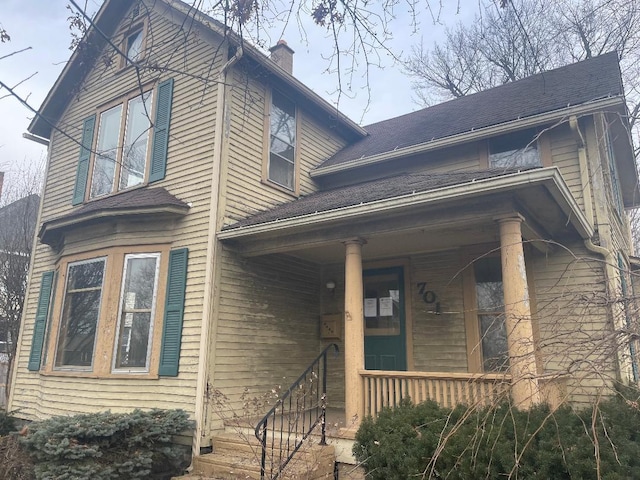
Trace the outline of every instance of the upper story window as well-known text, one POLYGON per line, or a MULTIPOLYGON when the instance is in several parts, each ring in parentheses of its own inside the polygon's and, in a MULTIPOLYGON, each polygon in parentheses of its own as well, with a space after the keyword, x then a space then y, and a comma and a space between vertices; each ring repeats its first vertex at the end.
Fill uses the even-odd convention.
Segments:
POLYGON ((147 24, 147 20, 146 19, 142 21, 136 22, 129 28, 125 32, 122 38, 120 46, 121 51, 126 54, 126 58, 122 57, 119 64, 120 68, 124 68, 130 64, 141 61, 145 54, 147 24))
POLYGON ((146 173, 147 157, 149 146, 153 92, 149 91, 141 95, 126 99, 121 103, 101 113, 99 117, 98 134, 93 165, 90 198, 94 198, 137 185, 144 182, 146 173))
POLYGON ((141 29, 130 34, 126 38, 126 49, 125 51, 127 56, 128 62, 136 62, 142 57, 143 47, 143 33, 142 29, 141 29))
POLYGON ((72 200, 73 205, 81 204, 87 199, 93 199, 142 184, 164 180, 166 172, 172 106, 173 86, 173 79, 167 79, 160 83, 156 89, 149 89, 141 93, 139 89, 112 104, 97 114, 93 114, 83 121, 82 130, 81 145, 72 200))
POLYGON ((275 90, 272 93, 269 127, 269 147, 268 170, 268 180, 290 190, 295 190, 296 153, 296 107, 293 102, 275 90))
POLYGON ((521 168, 538 167, 542 165, 536 142, 536 132, 532 130, 523 130, 525 131, 515 132, 490 139, 489 142, 489 164, 490 168, 521 168))

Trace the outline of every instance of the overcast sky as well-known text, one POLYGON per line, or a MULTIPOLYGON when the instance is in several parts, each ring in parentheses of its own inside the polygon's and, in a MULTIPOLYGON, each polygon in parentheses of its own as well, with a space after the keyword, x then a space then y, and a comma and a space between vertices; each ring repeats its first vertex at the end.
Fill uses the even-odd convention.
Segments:
MULTIPOLYGON (((40 106, 71 54, 69 46, 71 40, 67 18, 70 14, 65 0, 0 0, 0 24, 11 36, 11 42, 0 43, 0 80, 12 87, 23 81, 15 90, 35 109, 40 106), (2 57, 25 48, 29 49, 6 58, 2 57)), ((370 68, 367 88, 366 71, 363 64, 356 73, 349 93, 340 97, 339 109, 355 121, 364 125, 419 109, 411 92, 411 82, 389 55, 381 54, 383 69, 370 68)), ((43 146, 22 138, 22 133, 26 131, 33 114, 13 98, 6 97, 6 90, 0 90, 0 171, 6 171, 5 183, 11 184, 16 174, 43 162, 46 152, 43 146)), ((296 26, 292 24, 283 37, 294 50, 294 75, 333 104, 338 100, 336 91, 337 78, 326 71, 329 63, 322 58, 330 53, 332 44, 323 29, 311 24, 306 27, 307 41, 302 40, 296 26)), ((461 0, 460 8, 451 0, 443 8, 439 22, 434 23, 431 13, 422 12, 418 32, 413 32, 409 24, 409 13, 400 5, 395 12, 397 18, 391 25, 394 39, 388 44, 396 56, 408 55, 412 45, 419 43, 422 38, 427 45, 442 37, 446 26, 452 26, 459 21, 468 23, 477 11, 477 0, 461 0)), ((88 9, 96 11, 101 4, 101 0, 88 0, 88 9)), ((273 43, 279 39, 274 33, 273 43)), ((440 0, 430 0, 435 4, 440 0)))

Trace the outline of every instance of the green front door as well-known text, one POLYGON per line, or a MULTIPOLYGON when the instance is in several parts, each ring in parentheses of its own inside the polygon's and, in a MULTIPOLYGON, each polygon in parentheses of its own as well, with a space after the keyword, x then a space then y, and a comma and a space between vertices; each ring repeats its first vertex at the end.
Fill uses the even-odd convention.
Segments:
POLYGON ((406 370, 406 342, 403 267, 398 267, 378 269, 365 270, 363 274, 364 294, 365 368, 369 370, 406 370))

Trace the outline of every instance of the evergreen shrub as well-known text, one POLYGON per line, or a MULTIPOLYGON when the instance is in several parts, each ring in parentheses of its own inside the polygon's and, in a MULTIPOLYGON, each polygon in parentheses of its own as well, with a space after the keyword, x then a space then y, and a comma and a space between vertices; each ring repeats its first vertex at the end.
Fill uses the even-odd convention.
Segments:
POLYGON ((179 410, 156 410, 146 411, 137 410, 126 414, 114 414, 109 412, 65 417, 61 416, 30 424, 27 435, 22 440, 24 447, 34 460, 36 479, 87 479, 98 480, 152 478, 167 478, 182 473, 183 450, 171 442, 172 436, 194 427, 185 411, 179 410))
POLYGON ((7 435, 12 432, 16 430, 16 422, 15 418, 5 411, 0 409, 0 436, 7 435))
POLYGON ((416 406, 405 400, 397 409, 384 409, 377 419, 365 418, 357 433, 353 453, 367 472, 367 479, 391 480, 395 479, 422 478, 458 480, 477 479, 591 479, 616 480, 640 478, 640 411, 637 403, 617 397, 584 410, 574 410, 566 405, 553 412, 544 404, 527 411, 518 410, 507 402, 478 409, 461 406, 454 409, 443 408, 431 400, 416 406))

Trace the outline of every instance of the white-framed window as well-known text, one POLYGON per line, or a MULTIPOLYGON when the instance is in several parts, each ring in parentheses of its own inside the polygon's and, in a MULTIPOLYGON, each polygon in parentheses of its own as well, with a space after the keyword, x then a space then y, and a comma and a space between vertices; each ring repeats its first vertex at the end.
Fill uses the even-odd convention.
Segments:
POLYGON ((289 190, 295 191, 296 153, 296 108, 295 103, 274 89, 271 98, 271 106, 269 120, 269 150, 267 174, 268 180, 289 190))
POLYGON ((62 369, 92 370, 94 353, 103 293, 106 257, 92 259, 70 263, 67 266, 65 290, 55 358, 55 368, 62 369))
POLYGON ((534 130, 524 130, 489 139, 489 164, 490 168, 529 168, 542 166, 540 156, 537 148, 536 133, 534 130))
POLYGON ((143 183, 146 176, 150 138, 151 118, 153 102, 153 91, 149 90, 142 94, 126 98, 120 103, 100 113, 98 117, 97 139, 93 158, 90 193, 90 198, 96 198, 143 183))
POLYGON ((117 372, 148 372, 153 334, 160 260, 160 253, 128 254, 124 256, 124 268, 122 276, 122 286, 120 296, 117 335, 115 340, 112 371, 117 372))

